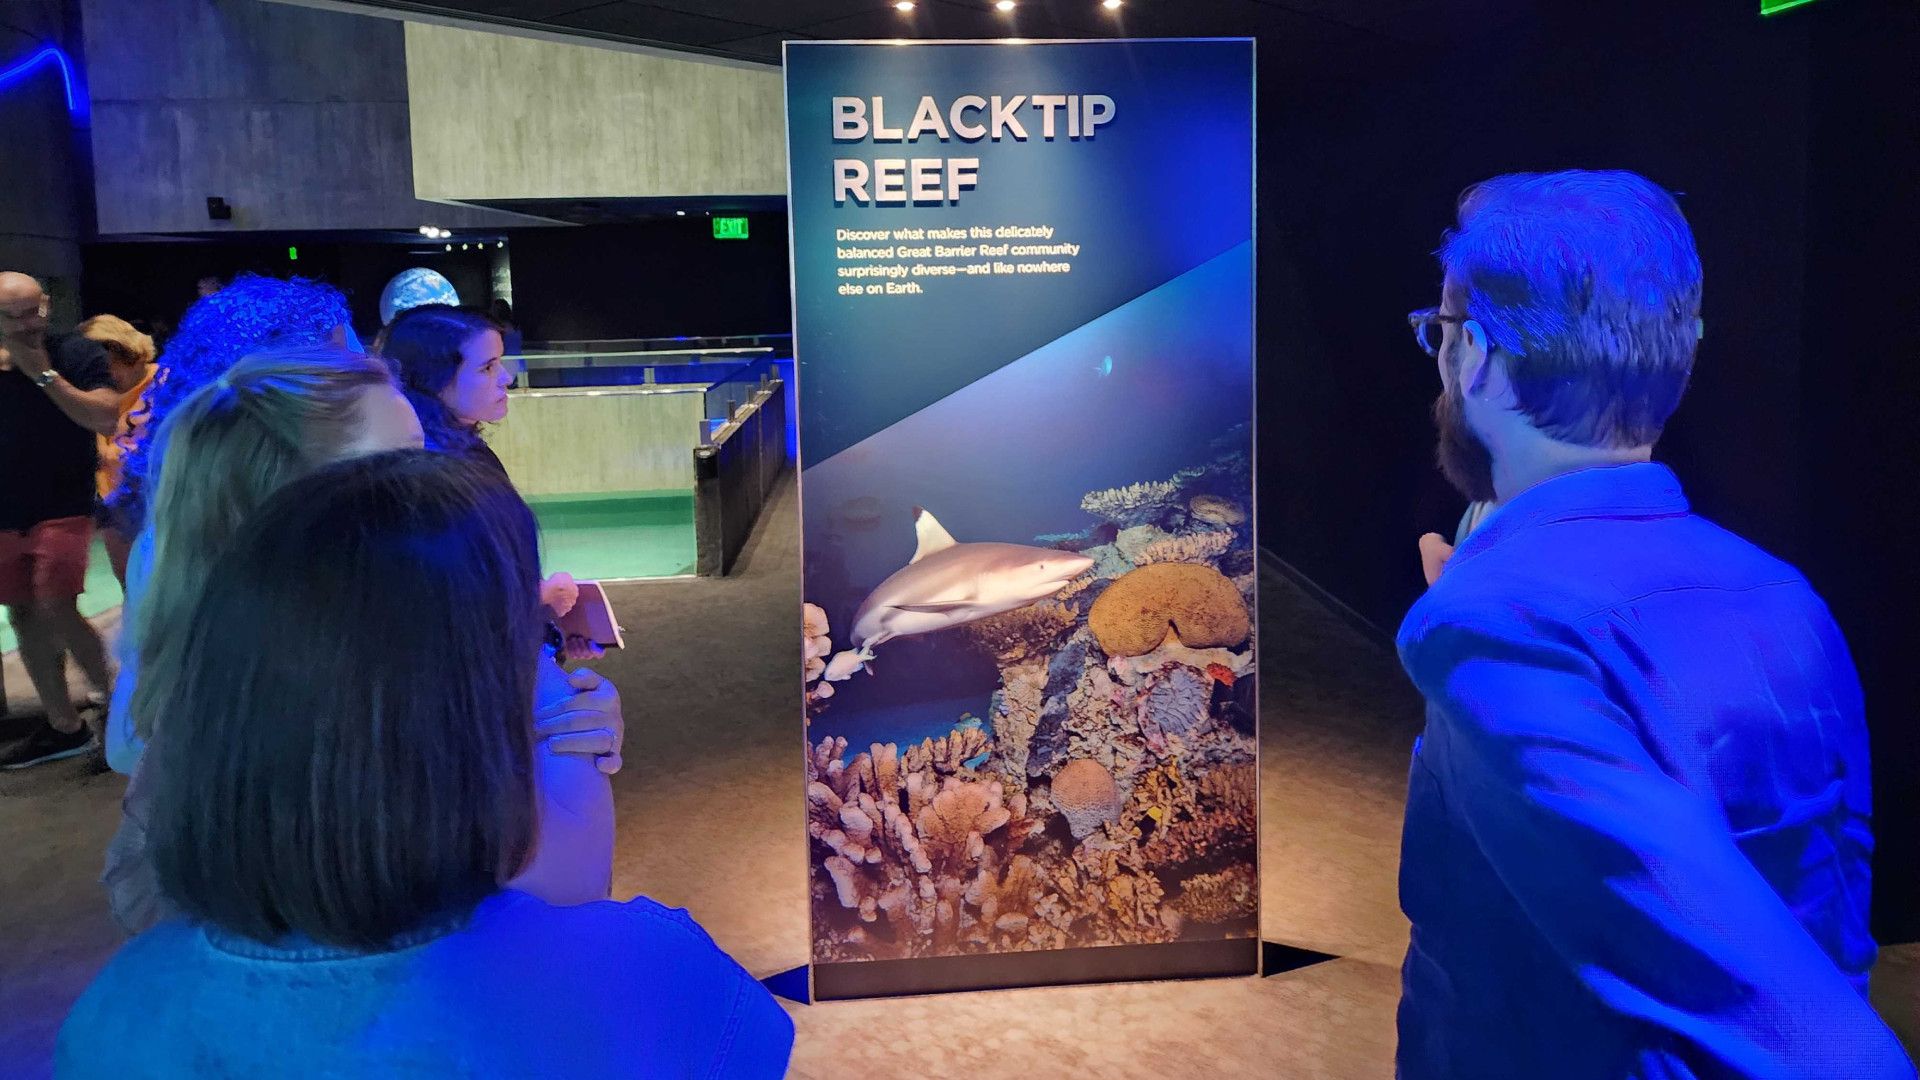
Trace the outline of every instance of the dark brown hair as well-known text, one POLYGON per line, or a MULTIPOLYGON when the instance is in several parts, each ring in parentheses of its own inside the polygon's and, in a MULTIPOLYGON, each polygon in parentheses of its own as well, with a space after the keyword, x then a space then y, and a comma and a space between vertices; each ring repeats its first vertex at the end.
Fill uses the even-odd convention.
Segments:
POLYGON ((537 544, 533 515, 503 477, 458 457, 405 450, 353 460, 308 475, 284 487, 258 511, 216 564, 195 609, 162 712, 169 720, 149 753, 157 773, 151 849, 163 891, 189 915, 256 940, 271 941, 291 931, 323 943, 376 951, 435 917, 468 909, 520 869, 529 854, 536 823, 531 758, 531 706, 540 633, 537 544))
POLYGON ((1570 172, 1504 175, 1473 186, 1461 197, 1458 228, 1450 232, 1439 255, 1453 293, 1447 299, 1460 313, 1481 323, 1491 341, 1507 353, 1506 364, 1519 408, 1536 428, 1560 441, 1592 447, 1636 447, 1654 444, 1688 386, 1699 342, 1703 276, 1694 238, 1674 196, 1633 172, 1570 172))
POLYGON ((474 337, 489 330, 500 331, 501 326, 488 315, 472 309, 441 304, 426 304, 404 310, 381 332, 375 350, 392 365, 398 380, 421 419, 429 449, 462 453, 479 443, 479 436, 442 402, 439 395, 454 382, 463 361, 462 350, 474 337))

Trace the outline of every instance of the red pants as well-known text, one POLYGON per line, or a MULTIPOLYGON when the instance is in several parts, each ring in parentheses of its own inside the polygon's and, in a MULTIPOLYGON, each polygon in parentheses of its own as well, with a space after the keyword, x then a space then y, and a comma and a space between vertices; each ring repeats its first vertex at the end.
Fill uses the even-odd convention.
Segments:
POLYGON ((39 601, 73 599, 84 592, 93 525, 90 517, 78 516, 41 522, 25 532, 0 530, 0 606, 24 606, 39 601))

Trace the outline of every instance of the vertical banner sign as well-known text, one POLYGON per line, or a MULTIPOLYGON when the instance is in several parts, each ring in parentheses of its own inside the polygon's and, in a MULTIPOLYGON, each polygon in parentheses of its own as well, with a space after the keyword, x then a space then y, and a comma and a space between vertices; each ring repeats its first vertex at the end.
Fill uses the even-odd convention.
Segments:
POLYGON ((788 43, 786 57, 793 273, 802 465, 807 815, 814 992, 819 998, 1255 971, 1258 916, 1253 489, 1253 46, 1249 40, 927 43, 788 43))

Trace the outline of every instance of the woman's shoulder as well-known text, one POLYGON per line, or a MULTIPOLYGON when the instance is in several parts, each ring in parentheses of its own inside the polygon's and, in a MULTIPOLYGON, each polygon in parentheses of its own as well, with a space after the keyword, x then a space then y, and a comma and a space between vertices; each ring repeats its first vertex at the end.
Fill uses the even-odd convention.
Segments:
POLYGON ((620 947, 708 953, 731 966, 732 962, 687 911, 666 906, 644 896, 623 902, 608 900, 569 906, 557 906, 516 890, 504 890, 481 904, 470 923, 473 930, 486 934, 501 933, 549 935, 560 938, 586 938, 608 947, 618 942, 620 947))
POLYGON ((567 1000, 574 987, 591 987, 594 1006, 628 1029, 655 1031, 708 1049, 735 1077, 781 1076, 793 1036, 792 1022, 768 992, 712 939, 688 913, 642 896, 625 902, 603 901, 568 907, 556 907, 529 895, 509 890, 495 895, 478 908, 468 930, 495 942, 483 950, 495 967, 524 968, 535 964, 552 1000, 567 1000))
POLYGON ((114 1027, 121 1013, 139 1013, 151 1007, 153 986, 163 983, 176 986, 185 982, 204 954, 206 943, 198 928, 184 920, 170 920, 137 935, 119 949, 90 984, 70 1012, 66 1027, 84 1031, 97 1031, 114 1027))

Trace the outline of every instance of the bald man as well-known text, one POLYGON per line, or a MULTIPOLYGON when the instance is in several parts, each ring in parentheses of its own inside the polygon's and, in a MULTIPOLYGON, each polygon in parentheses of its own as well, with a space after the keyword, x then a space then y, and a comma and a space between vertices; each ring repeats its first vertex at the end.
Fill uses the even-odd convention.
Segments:
POLYGON ((67 692, 63 656, 71 654, 99 693, 110 693, 111 677, 101 637, 78 611, 92 536, 97 434, 112 434, 117 421, 118 397, 105 348, 80 336, 48 333, 49 300, 38 280, 23 274, 0 270, 0 601, 18 635, 22 660, 46 713, 46 720, 23 739, 0 749, 0 769, 18 769, 85 753, 93 739, 67 692))

